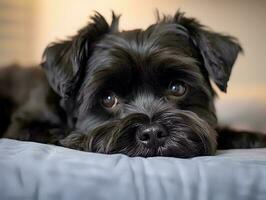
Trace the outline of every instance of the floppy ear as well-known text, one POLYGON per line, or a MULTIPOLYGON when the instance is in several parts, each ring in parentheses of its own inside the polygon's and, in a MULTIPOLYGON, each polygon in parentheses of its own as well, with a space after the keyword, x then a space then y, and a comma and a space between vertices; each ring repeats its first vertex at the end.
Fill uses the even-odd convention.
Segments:
POLYGON ((221 91, 226 92, 227 87, 227 83, 229 80, 232 68, 237 57, 239 52, 242 52, 242 49, 236 38, 230 36, 217 33, 211 31, 199 23, 196 19, 192 18, 188 18, 184 17, 184 13, 178 11, 173 18, 174 22, 179 24, 186 28, 191 39, 194 44, 198 49, 202 57, 204 65, 207 71, 210 78, 214 81, 221 91))
POLYGON ((66 99, 70 97, 77 86, 83 73, 84 73, 85 67, 93 50, 95 42, 96 42, 102 38, 104 34, 111 32, 118 31, 118 25, 119 17, 112 13, 112 22, 110 27, 102 15, 97 13, 91 17, 92 22, 80 30, 79 30, 77 34, 68 40, 60 42, 50 44, 45 50, 43 56, 43 61, 42 66, 46 74, 48 81, 50 85, 57 94, 66 99))

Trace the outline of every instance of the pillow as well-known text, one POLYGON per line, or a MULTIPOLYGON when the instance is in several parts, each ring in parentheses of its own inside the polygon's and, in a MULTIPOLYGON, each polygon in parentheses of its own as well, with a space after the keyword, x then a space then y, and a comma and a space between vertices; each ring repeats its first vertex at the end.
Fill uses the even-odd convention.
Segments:
POLYGON ((190 159, 183 159, 163 157, 142 158, 140 157, 131 158, 121 154, 113 155, 108 155, 93 153, 82 152, 61 147, 30 142, 25 142, 7 139, 0 139, 0 200, 7 200, 15 199, 24 200, 38 199, 57 200, 64 199, 75 200, 91 199, 93 200, 104 199, 117 200, 146 199, 150 200, 179 199, 183 200, 198 199, 207 200, 205 199, 226 200, 230 199, 239 200, 253 200, 257 199, 266 200, 266 149, 237 150, 219 151, 217 156, 198 157, 190 159))

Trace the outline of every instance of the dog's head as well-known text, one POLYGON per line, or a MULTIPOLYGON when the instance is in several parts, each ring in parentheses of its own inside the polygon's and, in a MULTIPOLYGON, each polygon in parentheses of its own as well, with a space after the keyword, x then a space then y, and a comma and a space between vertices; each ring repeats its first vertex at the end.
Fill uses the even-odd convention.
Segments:
POLYGON ((202 155, 210 155, 214 153, 216 148, 216 134, 215 130, 217 121, 215 113, 214 102, 215 93, 210 84, 210 79, 225 93, 232 67, 241 49, 235 38, 210 31, 193 18, 187 18, 179 11, 172 17, 158 17, 158 21, 145 30, 119 31, 118 26, 119 17, 114 15, 110 26, 99 13, 92 17, 92 22, 78 32, 78 34, 66 41, 51 44, 45 51, 43 67, 51 86, 62 98, 62 105, 72 118, 76 132, 60 142, 65 146, 88 151, 106 153, 122 153, 131 156, 157 156, 190 157, 202 155))

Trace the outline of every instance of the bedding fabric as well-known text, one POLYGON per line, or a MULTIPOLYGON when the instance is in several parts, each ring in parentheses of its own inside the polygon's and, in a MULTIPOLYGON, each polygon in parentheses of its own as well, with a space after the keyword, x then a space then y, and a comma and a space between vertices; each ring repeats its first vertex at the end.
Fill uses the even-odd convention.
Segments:
POLYGON ((77 200, 89 199, 96 200, 100 199, 123 200, 133 200, 137 199, 142 200, 155 200, 176 199, 185 200, 196 199, 205 200, 209 199, 222 200, 227 200, 231 199, 236 200, 266 200, 266 149, 238 150, 220 151, 216 156, 208 157, 200 157, 189 159, 182 159, 161 157, 147 158, 131 158, 124 155, 107 155, 83 152, 50 145, 4 139, 0 139, 0 200, 10 200, 14 199, 25 200, 37 199, 44 200, 58 200, 62 199, 77 200))

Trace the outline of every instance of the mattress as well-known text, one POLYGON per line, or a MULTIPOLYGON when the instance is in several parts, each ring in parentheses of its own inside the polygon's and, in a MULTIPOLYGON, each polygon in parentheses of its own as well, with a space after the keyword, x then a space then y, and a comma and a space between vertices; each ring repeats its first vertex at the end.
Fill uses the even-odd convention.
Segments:
POLYGON ((96 200, 136 200, 160 200, 173 199, 190 200, 195 199, 206 200, 210 199, 221 200, 230 200, 228 199, 241 200, 266 200, 266 149, 234 150, 218 151, 216 156, 212 156, 198 157, 190 159, 183 159, 163 157, 142 158, 138 157, 131 158, 121 154, 109 155, 83 152, 56 146, 29 142, 25 142, 7 139, 0 139, 0 200, 10 200, 14 199, 25 200, 37 199, 44 200, 58 200, 62 199, 77 200, 89 199, 96 200))

